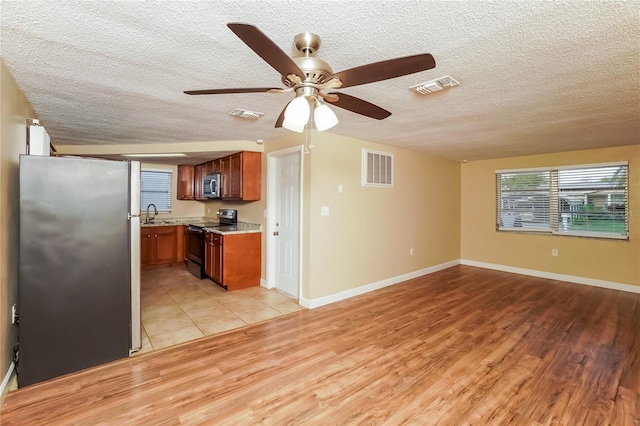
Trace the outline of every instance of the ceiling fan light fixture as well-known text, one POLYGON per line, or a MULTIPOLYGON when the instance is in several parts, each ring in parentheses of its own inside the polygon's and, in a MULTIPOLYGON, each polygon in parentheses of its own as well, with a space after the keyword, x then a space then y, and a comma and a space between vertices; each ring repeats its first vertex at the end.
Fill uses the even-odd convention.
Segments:
POLYGON ((324 131, 329 129, 335 126, 339 121, 337 117, 333 111, 325 104, 319 104, 314 111, 314 120, 316 127, 317 131, 324 131))
POLYGON ((291 121, 285 117, 285 118, 282 124, 282 127, 295 132, 301 133, 305 130, 306 122, 302 125, 295 123, 291 121))
POLYGON ((285 122, 289 121, 292 125, 298 126, 302 125, 303 126, 308 122, 310 114, 310 107, 309 102, 305 96, 300 96, 295 98, 290 102, 285 111, 285 122))

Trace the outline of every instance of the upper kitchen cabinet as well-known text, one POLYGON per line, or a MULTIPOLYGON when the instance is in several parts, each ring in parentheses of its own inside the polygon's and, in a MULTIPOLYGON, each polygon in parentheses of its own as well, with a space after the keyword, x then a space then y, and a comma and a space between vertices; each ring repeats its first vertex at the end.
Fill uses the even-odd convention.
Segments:
POLYGON ((195 198, 194 187, 195 167, 192 165, 178 165, 177 172, 177 200, 194 200, 195 198))
POLYGON ((222 198, 232 200, 255 201, 261 199, 261 153, 257 152, 240 152, 224 158, 228 161, 222 161, 223 185, 223 191, 222 198))
POLYGON ((194 166, 184 165, 178 165, 178 190, 177 199, 182 200, 195 200, 204 201, 209 199, 204 197, 202 183, 205 176, 212 173, 222 173, 222 181, 221 196, 222 200, 256 201, 261 199, 261 153, 245 151, 194 166))
POLYGON ((216 172, 214 162, 213 160, 203 164, 206 172, 206 174, 210 174, 216 172))
POLYGON ((206 163, 195 166, 194 181, 194 199, 197 200, 203 201, 207 200, 203 193, 203 181, 204 177, 208 174, 207 171, 207 167, 206 163))

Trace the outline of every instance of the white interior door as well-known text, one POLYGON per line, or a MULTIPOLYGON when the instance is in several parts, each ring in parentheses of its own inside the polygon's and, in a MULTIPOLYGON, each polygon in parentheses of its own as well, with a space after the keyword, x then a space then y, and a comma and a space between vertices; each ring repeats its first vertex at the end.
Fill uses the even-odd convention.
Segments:
POLYGON ((272 236, 274 240, 274 260, 272 264, 274 271, 274 286, 281 291, 299 299, 300 262, 300 152, 295 152, 275 158, 275 193, 274 201, 275 213, 273 217, 272 236))

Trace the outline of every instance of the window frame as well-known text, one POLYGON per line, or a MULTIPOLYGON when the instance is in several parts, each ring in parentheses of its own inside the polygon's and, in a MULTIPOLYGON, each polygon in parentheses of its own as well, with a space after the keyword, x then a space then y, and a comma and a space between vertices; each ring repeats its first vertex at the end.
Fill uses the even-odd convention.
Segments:
POLYGON ((143 176, 145 172, 152 173, 160 173, 168 175, 167 202, 166 206, 162 205, 159 206, 153 203, 156 207, 159 213, 171 213, 172 209, 172 198, 173 176, 173 170, 169 169, 141 168, 140 185, 140 206, 141 212, 146 212, 148 202, 147 205, 143 205, 144 195, 143 197, 143 193, 148 191, 143 191, 143 176))
MULTIPOLYGON (((496 196, 496 210, 495 214, 496 226, 496 231, 504 232, 537 233, 564 236, 582 237, 602 239, 629 240, 629 168, 628 161, 569 165, 538 168, 528 168, 495 170, 496 196), (572 231, 568 229, 561 230, 562 217, 561 203, 563 191, 565 191, 565 199, 569 186, 561 187, 560 178, 563 171, 574 170, 585 170, 584 175, 590 174, 586 170, 611 167, 621 167, 625 168, 625 179, 623 187, 624 195, 622 199, 624 203, 624 233, 600 231, 572 231), (501 177, 506 174, 539 172, 540 171, 549 171, 548 206, 549 228, 519 227, 512 226, 506 227, 500 224, 504 216, 502 208, 504 197, 504 191, 501 184, 501 177)), ((587 191, 588 187, 576 184, 575 191, 587 191)), ((615 190, 614 185, 602 189, 609 190, 615 190)), ((544 192, 541 188, 537 192, 544 192)))

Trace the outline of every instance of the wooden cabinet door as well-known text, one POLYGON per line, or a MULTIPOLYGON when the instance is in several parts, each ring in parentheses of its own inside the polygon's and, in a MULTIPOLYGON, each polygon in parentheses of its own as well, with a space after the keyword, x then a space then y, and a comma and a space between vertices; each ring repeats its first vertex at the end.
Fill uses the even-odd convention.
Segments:
POLYGON ((184 226, 179 225, 175 227, 176 242, 175 257, 174 262, 180 263, 184 260, 183 252, 184 254, 184 232, 183 230, 184 226))
POLYGON ((191 165, 178 165, 177 172, 177 200, 194 200, 194 190, 195 188, 194 183, 195 171, 195 167, 191 165))
POLYGON ((149 265, 154 261, 149 257, 153 254, 152 244, 153 240, 152 227, 146 227, 141 229, 141 242, 140 249, 141 261, 141 265, 149 265))
POLYGON ((229 184, 228 191, 229 189, 228 198, 241 199, 242 197, 242 153, 237 153, 230 156, 229 161, 229 184))
POLYGON ((155 247, 155 264, 172 263, 175 261, 177 244, 176 230, 175 226, 160 226, 154 227, 155 247))
POLYGON ((195 174, 194 183, 194 199, 199 200, 206 200, 203 194, 203 179, 206 174, 206 168, 205 164, 195 166, 194 176, 195 174))
POLYGON ((219 159, 213 160, 213 172, 216 173, 222 173, 222 161, 220 157, 219 159))
POLYGON ((218 234, 213 234, 212 249, 212 269, 210 277, 216 282, 222 285, 225 285, 223 278, 223 236, 218 234))
POLYGON ((240 195, 242 200, 249 201, 261 200, 261 173, 262 157, 260 152, 242 152, 240 185, 241 185, 240 195))
POLYGON ((224 157, 220 159, 220 164, 222 176, 222 189, 221 194, 222 198, 230 198, 230 188, 231 170, 231 166, 230 157, 224 157))

